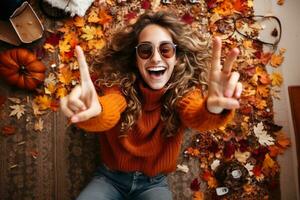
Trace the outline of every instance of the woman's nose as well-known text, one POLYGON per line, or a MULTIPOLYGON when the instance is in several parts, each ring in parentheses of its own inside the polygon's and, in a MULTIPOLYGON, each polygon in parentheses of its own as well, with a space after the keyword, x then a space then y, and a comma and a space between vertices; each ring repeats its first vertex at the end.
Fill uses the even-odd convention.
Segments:
POLYGON ((155 48, 153 54, 151 58, 151 60, 157 62, 162 60, 161 56, 157 48, 155 48))

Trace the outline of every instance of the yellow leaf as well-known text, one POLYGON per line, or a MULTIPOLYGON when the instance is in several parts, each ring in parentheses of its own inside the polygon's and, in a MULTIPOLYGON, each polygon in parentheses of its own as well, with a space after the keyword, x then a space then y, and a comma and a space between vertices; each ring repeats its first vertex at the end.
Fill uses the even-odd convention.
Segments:
POLYGON ((48 85, 48 86, 44 88, 45 94, 47 94, 51 95, 51 94, 55 93, 56 89, 56 88, 55 84, 51 83, 49 84, 48 85))
POLYGON ((45 43, 43 47, 44 49, 52 53, 56 52, 55 51, 55 50, 54 46, 48 43, 45 43))
POLYGON ((65 97, 68 93, 67 89, 65 87, 61 87, 57 89, 56 98, 61 98, 65 97))
POLYGON ((98 39, 100 40, 90 40, 88 41, 88 45, 89 49, 95 49, 99 50, 103 48, 105 45, 105 41, 102 39, 98 39))
POLYGON ((96 10, 92 10, 88 15, 88 17, 87 21, 91 23, 96 23, 100 21, 99 17, 98 16, 98 12, 97 14, 96 10))
POLYGON ((61 54, 66 53, 64 52, 69 52, 71 47, 69 43, 67 42, 69 41, 61 40, 59 42, 59 50, 61 54))
POLYGON ((45 110, 51 107, 52 100, 51 97, 50 97, 46 95, 42 95, 44 96, 39 96, 35 97, 34 102, 38 105, 40 110, 45 110))
POLYGON ((275 163, 271 157, 270 157, 268 153, 265 155, 265 158, 263 164, 262 169, 266 169, 271 168, 273 167, 275 163))
POLYGON ((276 72, 274 72, 271 74, 272 86, 280 86, 283 82, 283 78, 281 74, 282 73, 276 72))
POLYGON ((284 59, 283 54, 285 53, 286 49, 282 48, 280 49, 278 54, 273 54, 271 58, 271 63, 270 61, 271 66, 276 68, 280 66, 282 63, 284 59))
POLYGON ((46 112, 45 111, 41 111, 39 110, 39 106, 34 102, 36 101, 32 101, 32 105, 33 113, 35 116, 45 114, 46 112))
POLYGON ((83 33, 80 37, 86 40, 92 40, 94 37, 95 36, 97 35, 97 29, 95 27, 86 25, 86 27, 85 25, 82 29, 83 33))

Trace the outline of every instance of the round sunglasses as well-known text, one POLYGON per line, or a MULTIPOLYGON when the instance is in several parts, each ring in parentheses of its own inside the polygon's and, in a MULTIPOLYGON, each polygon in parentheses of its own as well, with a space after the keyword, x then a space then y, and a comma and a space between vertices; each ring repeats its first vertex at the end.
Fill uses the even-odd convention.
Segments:
MULTIPOLYGON (((139 44, 134 48, 136 48, 136 52, 138 56, 142 59, 148 59, 153 56, 155 48, 154 44, 153 44, 149 42, 144 42, 139 44)), ((171 42, 167 42, 161 42, 158 47, 158 51, 162 57, 167 58, 169 58, 173 57, 176 52, 176 45, 171 42)))

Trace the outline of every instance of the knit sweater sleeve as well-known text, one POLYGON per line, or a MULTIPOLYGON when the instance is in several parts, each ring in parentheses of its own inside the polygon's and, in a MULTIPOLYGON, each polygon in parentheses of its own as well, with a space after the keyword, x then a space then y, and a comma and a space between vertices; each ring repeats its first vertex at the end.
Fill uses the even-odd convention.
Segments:
POLYGON ((100 103, 102 108, 102 112, 97 116, 82 122, 76 123, 76 126, 89 132, 101 132, 106 131, 112 128, 119 122, 120 118, 122 112, 126 109, 127 105, 125 97, 119 92, 118 93, 115 89, 110 91, 106 92, 106 94, 102 96, 99 96, 98 99, 100 103))
POLYGON ((201 131, 205 131, 218 128, 225 125, 233 119, 234 115, 234 110, 225 110, 219 114, 215 114, 208 111, 206 106, 207 98, 203 97, 202 93, 199 89, 195 89, 186 95, 179 101, 178 106, 178 110, 182 123, 187 127, 201 131))

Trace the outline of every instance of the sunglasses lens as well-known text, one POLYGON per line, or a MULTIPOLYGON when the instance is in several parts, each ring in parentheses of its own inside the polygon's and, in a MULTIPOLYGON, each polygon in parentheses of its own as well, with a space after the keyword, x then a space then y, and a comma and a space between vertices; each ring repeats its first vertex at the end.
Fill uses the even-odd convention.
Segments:
POLYGON ((162 43, 159 47, 160 54, 164 57, 166 58, 170 58, 174 56, 175 52, 175 49, 172 43, 162 43))
POLYGON ((145 59, 149 59, 147 58, 151 57, 153 51, 153 47, 149 44, 140 44, 139 46, 138 44, 137 51, 137 52, 140 58, 145 59))

